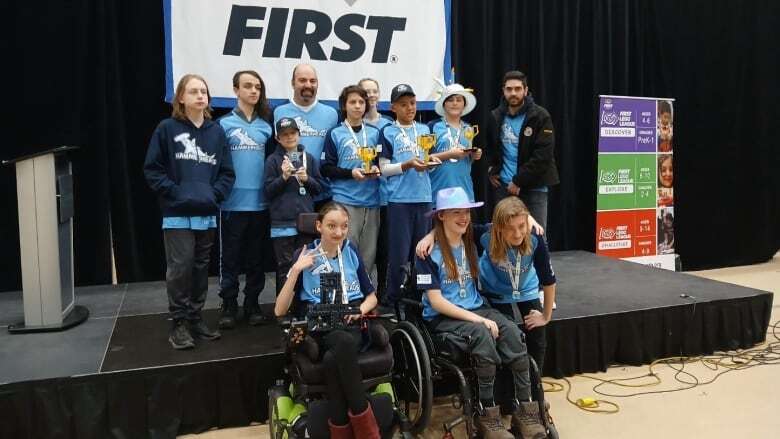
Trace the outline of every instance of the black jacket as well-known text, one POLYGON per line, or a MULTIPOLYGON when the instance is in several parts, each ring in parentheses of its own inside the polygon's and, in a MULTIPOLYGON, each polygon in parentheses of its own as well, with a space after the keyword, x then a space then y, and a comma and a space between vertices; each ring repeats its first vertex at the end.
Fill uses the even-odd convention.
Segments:
MULTIPOLYGON (((519 112, 526 115, 520 131, 518 146, 520 151, 517 162, 517 170, 513 178, 514 184, 520 187, 522 191, 545 186, 550 186, 560 183, 554 155, 554 134, 552 120, 546 109, 534 103, 532 96, 526 96, 519 112)), ((503 145, 501 139, 501 127, 508 109, 506 101, 503 97, 499 106, 491 111, 486 132, 486 153, 489 165, 489 175, 499 175, 503 162, 503 145)))
POLYGON ((314 204, 312 197, 322 193, 321 174, 311 154, 306 153, 302 145, 298 145, 298 152, 306 155, 308 180, 304 184, 306 195, 300 195, 298 180, 292 176, 285 180, 282 175, 281 166, 284 160, 285 154, 284 148, 280 144, 273 153, 265 161, 265 176, 264 189, 269 208, 271 224, 272 227, 295 227, 297 218, 299 213, 312 213, 314 204))
POLYGON ((144 164, 144 174, 148 185, 157 196, 163 217, 216 215, 219 210, 219 203, 230 194, 235 178, 232 159, 223 129, 217 122, 206 119, 200 127, 196 127, 188 120, 170 118, 162 121, 155 130, 150 141, 144 164))

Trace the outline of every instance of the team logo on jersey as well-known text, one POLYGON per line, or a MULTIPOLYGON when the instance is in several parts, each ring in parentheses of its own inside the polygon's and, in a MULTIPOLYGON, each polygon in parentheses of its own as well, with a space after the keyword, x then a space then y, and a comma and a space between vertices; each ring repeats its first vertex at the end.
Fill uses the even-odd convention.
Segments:
POLYGON ((394 152, 398 153, 409 152, 416 154, 417 150, 417 146, 415 142, 413 142, 411 138, 407 136, 402 132, 398 131, 400 132, 394 137, 394 144, 398 147, 394 148, 394 152))
POLYGON ((524 134, 527 138, 528 137, 532 136, 533 132, 533 129, 530 127, 526 127, 524 131, 524 134))
POLYGON ((240 150, 261 150, 263 145, 258 144, 255 140, 251 138, 245 130, 241 128, 237 128, 230 133, 229 138, 235 139, 239 142, 231 146, 231 150, 235 151, 240 150))
POLYGON ((216 165, 215 154, 206 154, 196 143, 196 139, 191 139, 189 133, 185 132, 174 137, 174 141, 175 141, 183 145, 185 151, 175 153, 175 158, 178 160, 191 160, 196 161, 199 163, 205 163, 213 165, 216 165))
POLYGON ((305 137, 323 137, 327 134, 327 129, 322 130, 318 130, 314 127, 309 124, 307 120, 299 116, 294 117, 300 132, 300 136, 305 137))
POLYGON ((517 136, 513 130, 512 131, 511 125, 507 123, 503 123, 501 127, 502 136, 502 143, 517 144, 519 140, 517 136))

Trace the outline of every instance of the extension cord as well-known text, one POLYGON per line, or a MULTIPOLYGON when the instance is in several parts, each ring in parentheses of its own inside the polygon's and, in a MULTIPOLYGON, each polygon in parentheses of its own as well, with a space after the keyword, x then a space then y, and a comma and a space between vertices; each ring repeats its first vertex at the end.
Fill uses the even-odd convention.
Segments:
POLYGON ((576 401, 576 402, 578 406, 585 408, 594 408, 598 406, 598 403, 596 399, 592 398, 581 398, 576 401))

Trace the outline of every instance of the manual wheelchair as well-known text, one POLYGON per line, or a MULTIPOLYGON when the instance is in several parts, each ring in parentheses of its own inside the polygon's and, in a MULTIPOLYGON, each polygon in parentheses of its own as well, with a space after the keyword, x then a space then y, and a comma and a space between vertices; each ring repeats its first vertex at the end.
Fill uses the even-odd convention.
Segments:
MULTIPOLYGON (((403 281, 400 298, 396 306, 398 322, 391 336, 391 343, 396 360, 394 370, 407 370, 404 374, 400 374, 394 382, 399 406, 412 424, 424 429, 430 419, 433 402, 433 384, 437 385, 440 395, 452 394, 452 406, 463 411, 460 415, 443 423, 444 438, 453 438, 452 429, 464 423, 468 438, 477 437, 475 422, 480 406, 474 362, 463 348, 465 340, 459 335, 452 333, 432 333, 422 317, 422 294, 416 289, 415 278, 409 264, 403 268, 403 281), (421 364, 416 358, 424 359, 421 364)), ((549 439, 558 439, 558 433, 545 403, 540 372, 533 358, 528 357, 532 399, 538 403, 539 411, 549 439)), ((516 437, 521 437, 519 432, 513 432, 516 437)), ((515 407, 508 407, 511 412, 515 407)))

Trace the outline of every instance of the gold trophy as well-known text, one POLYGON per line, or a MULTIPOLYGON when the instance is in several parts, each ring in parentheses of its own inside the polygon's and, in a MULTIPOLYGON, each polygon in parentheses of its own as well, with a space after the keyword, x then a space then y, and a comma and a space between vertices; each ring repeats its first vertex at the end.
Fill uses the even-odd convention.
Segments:
POLYGON ((418 147, 422 150, 423 154, 422 161, 429 167, 437 166, 441 163, 431 161, 429 155, 430 151, 436 143, 436 138, 435 134, 424 134, 418 136, 417 141, 418 147))
POLYGON ((464 128, 463 134, 468 143, 468 148, 464 148, 464 150, 469 151, 473 150, 474 148, 472 143, 474 138, 479 134, 479 129, 478 125, 472 125, 464 128))
POLYGON ((363 161, 363 166, 362 173, 367 176, 372 175, 378 175, 381 173, 377 171, 371 171, 372 166, 372 162, 377 155, 377 152, 375 148, 370 146, 362 146, 358 148, 358 157, 363 161))

